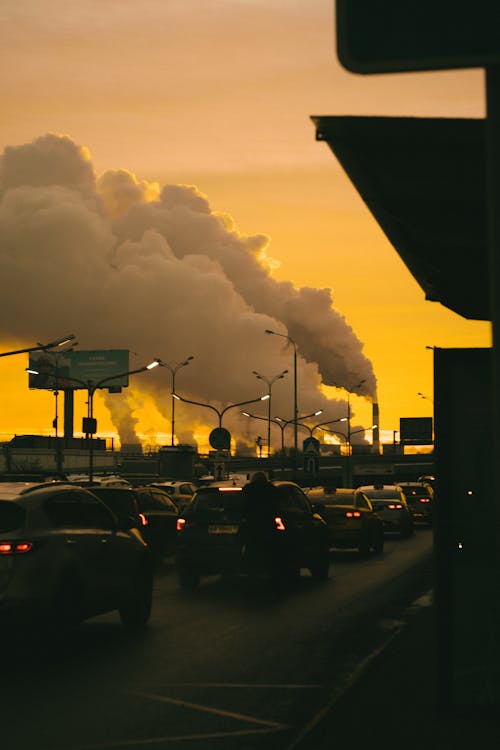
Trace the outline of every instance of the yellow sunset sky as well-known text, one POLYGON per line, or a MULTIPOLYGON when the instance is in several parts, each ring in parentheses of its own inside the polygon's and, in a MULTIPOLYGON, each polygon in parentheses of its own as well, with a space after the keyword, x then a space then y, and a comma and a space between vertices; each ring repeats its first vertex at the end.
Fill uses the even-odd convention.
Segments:
MULTIPOLYGON (((147 182, 195 185, 207 197, 212 210, 231 215, 239 232, 246 235, 263 234, 271 238, 267 253, 273 260, 273 278, 301 287, 331 288, 334 306, 360 339, 377 377, 382 436, 387 442, 403 417, 432 414, 433 378, 432 352, 425 347, 490 346, 490 323, 468 321, 436 303, 429 302, 368 211, 327 145, 316 141, 312 115, 399 115, 449 117, 484 117, 484 72, 477 70, 362 77, 344 71, 335 57, 334 0, 144 0, 140 3, 123 0, 3 0, 1 11, 2 116, 0 120, 0 150, 27 143, 48 133, 67 134, 75 143, 88 149, 96 176, 109 169, 126 169, 147 182)), ((0 359, 0 440, 16 432, 48 432, 53 416, 53 395, 28 391, 25 356, 0 359)), ((165 379, 166 412, 162 415, 146 397, 135 400, 139 432, 168 431, 169 398, 165 379)), ((33 337, 20 340, 10 334, 9 321, 4 314, 1 351, 31 346, 42 334, 33 320, 33 337)), ((371 425, 371 408, 367 399, 352 397, 356 424, 371 425)), ((100 430, 113 432, 113 425, 98 399, 100 430)), ((84 407, 82 393, 77 397, 76 430, 84 407)), ((64 318, 51 338, 69 333, 64 318)), ((171 356, 181 358, 192 353, 188 347, 171 356)))

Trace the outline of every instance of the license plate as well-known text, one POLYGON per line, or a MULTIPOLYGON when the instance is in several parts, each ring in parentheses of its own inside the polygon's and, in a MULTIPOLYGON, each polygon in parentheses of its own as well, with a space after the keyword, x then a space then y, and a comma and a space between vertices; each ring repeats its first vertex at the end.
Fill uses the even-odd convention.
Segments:
POLYGON ((237 534, 239 529, 238 525, 212 525, 208 527, 208 534, 237 534))

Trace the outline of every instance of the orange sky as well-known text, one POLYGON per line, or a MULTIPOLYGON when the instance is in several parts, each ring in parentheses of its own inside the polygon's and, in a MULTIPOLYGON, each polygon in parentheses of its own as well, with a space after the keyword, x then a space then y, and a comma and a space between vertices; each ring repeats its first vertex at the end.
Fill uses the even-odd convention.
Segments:
MULTIPOLYGON (((78 5, 57 0, 5 0, 2 6, 2 117, 0 123, 0 148, 26 143, 48 132, 63 133, 89 149, 96 172, 124 167, 147 181, 193 184, 208 196, 212 209, 230 214, 243 234, 267 234, 271 239, 268 254, 278 262, 273 277, 300 286, 331 287, 334 305, 360 338, 377 376, 381 427, 388 435, 399 428, 399 417, 430 415, 432 393, 432 353, 424 347, 486 346, 490 343, 490 324, 465 320, 436 303, 426 302, 422 292, 369 213, 325 143, 317 143, 310 115, 349 115, 484 116, 484 87, 482 70, 361 77, 343 71, 335 59, 333 0, 218 0, 145 0, 140 4, 126 0, 83 0, 78 5)), ((0 433, 43 431, 51 427, 53 396, 27 392, 23 363, 17 357, 1 359, 0 433)), ((168 430, 168 422, 143 398, 136 403, 142 431, 168 430)), ((370 408, 365 398, 352 400, 357 419, 367 427, 371 422, 370 408)), ((5 320, 2 349, 16 348, 5 320)), ((103 413, 99 423, 103 431, 114 427, 103 413)), ((63 320, 53 337, 67 333, 63 320)))

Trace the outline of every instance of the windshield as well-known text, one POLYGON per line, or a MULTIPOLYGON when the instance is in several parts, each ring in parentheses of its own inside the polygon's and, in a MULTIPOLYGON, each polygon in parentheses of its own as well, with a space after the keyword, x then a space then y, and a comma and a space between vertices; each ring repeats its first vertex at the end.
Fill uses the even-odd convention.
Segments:
POLYGON ((198 510, 209 510, 217 508, 223 508, 224 510, 243 511, 244 507, 244 496, 242 492, 237 490, 221 491, 218 489, 215 490, 206 488, 208 489, 200 489, 196 494, 192 504, 193 509, 198 510))
POLYGON ((135 493, 129 489, 120 488, 100 487, 92 487, 91 492, 106 504, 114 513, 119 514, 127 513, 128 514, 137 512, 137 508, 135 498, 135 493))

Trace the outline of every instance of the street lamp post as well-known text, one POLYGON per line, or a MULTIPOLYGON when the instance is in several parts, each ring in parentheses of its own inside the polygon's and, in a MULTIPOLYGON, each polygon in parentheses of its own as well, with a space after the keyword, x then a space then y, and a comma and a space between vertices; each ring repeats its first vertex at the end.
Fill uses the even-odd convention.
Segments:
POLYGON ((268 423, 267 440, 267 457, 270 458, 271 456, 271 404, 272 386, 276 380, 282 379, 289 371, 285 369, 280 373, 270 378, 255 371, 251 372, 257 377, 255 378, 264 380, 268 386, 268 393, 269 397, 268 402, 268 415, 267 419, 268 423))
POLYGON ((280 428, 281 432, 281 465, 282 473, 284 470, 284 429, 287 423, 282 423, 277 419, 270 419, 267 417, 258 416, 242 410, 242 414, 247 417, 264 421, 270 423, 276 424, 280 428))
MULTIPOLYGON (((159 365, 158 360, 154 360, 146 366, 104 378, 94 384, 90 379, 87 383, 88 397, 88 415, 91 421, 93 419, 93 399, 96 390, 106 383, 113 380, 150 370, 159 365)), ((93 436, 94 432, 90 432, 89 453, 89 483, 93 481, 93 436)))
POLYGON ((343 422, 347 421, 347 417, 341 417, 343 418, 338 418, 317 424, 311 427, 308 425, 299 425, 304 427, 309 430, 310 436, 313 437, 315 431, 324 427, 325 426, 339 422, 343 422))
MULTIPOLYGON (((368 429, 363 428, 353 431, 349 431, 347 435, 336 430, 332 430, 325 427, 320 427, 325 431, 340 436, 344 439, 347 448, 346 463, 346 483, 347 487, 351 487, 352 482, 351 469, 351 462, 352 448, 351 439, 353 435, 366 432, 368 429)), ((373 424, 369 429, 373 430, 378 428, 378 424, 373 424)))
POLYGON ((334 386, 340 388, 347 391, 347 440, 348 450, 350 453, 351 439, 351 404, 350 400, 351 394, 356 392, 366 381, 366 379, 361 379, 356 385, 351 388, 339 385, 334 386))
MULTIPOLYGON (((93 418, 93 400, 95 391, 107 382, 124 377, 153 369, 160 363, 155 359, 154 361, 145 366, 129 371, 106 377, 95 383, 91 380, 86 381, 73 377, 65 376, 65 379, 81 385, 87 389, 88 398, 87 405, 87 415, 89 431, 89 483, 93 482, 93 436, 95 429, 92 424, 93 418)), ((26 367, 26 372, 36 375, 41 374, 37 371, 26 367)))
POLYGON ((194 357, 191 355, 174 366, 172 366, 158 358, 157 361, 160 366, 167 368, 170 372, 172 377, 171 388, 171 446, 174 446, 175 424, 175 400, 174 396, 175 390, 175 376, 178 370, 182 367, 187 366, 194 357))
POLYGON ((294 459, 293 466, 294 476, 296 476, 297 470, 297 454, 298 450, 297 439, 297 422, 299 418, 298 415, 297 388, 297 348, 296 343, 289 335, 278 333, 267 328, 264 333, 271 335, 275 335, 287 339, 293 346, 294 351, 293 364, 294 386, 294 421, 295 425, 294 430, 294 459))
POLYGON ((294 478, 296 478, 297 470, 297 437, 298 427, 301 421, 308 418, 322 414, 324 410, 320 409, 312 413, 298 416, 297 413, 294 418, 289 420, 284 420, 279 417, 275 417, 278 421, 283 423, 283 429, 289 424, 294 424, 294 455, 293 466, 294 478))
POLYGON ((188 399, 185 398, 174 392, 173 397, 183 402, 196 405, 210 409, 218 415, 219 421, 219 428, 222 428, 222 418, 227 411, 236 407, 270 399, 269 398, 269 394, 266 394, 257 398, 231 404, 220 410, 213 406, 213 405, 188 399))
POLYGON ((23 353, 28 353, 38 351, 49 351, 56 349, 65 345, 72 341, 75 337, 74 333, 69 335, 61 338, 46 344, 39 343, 35 346, 26 348, 19 350, 11 351, 0 353, 0 357, 10 356, 23 353))

